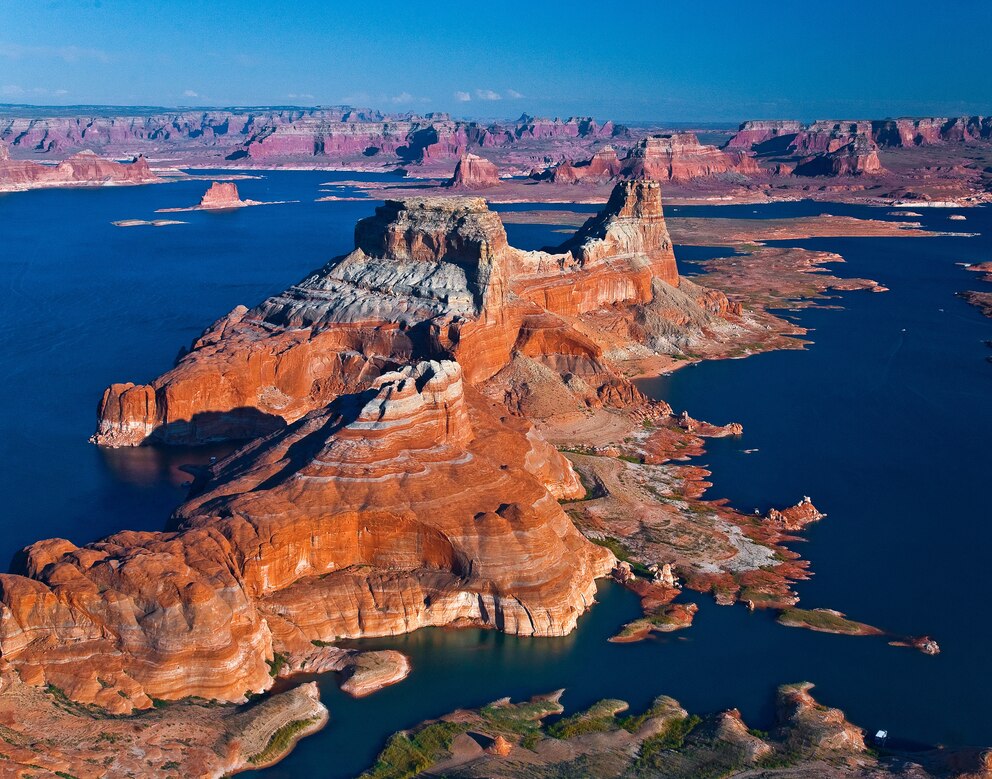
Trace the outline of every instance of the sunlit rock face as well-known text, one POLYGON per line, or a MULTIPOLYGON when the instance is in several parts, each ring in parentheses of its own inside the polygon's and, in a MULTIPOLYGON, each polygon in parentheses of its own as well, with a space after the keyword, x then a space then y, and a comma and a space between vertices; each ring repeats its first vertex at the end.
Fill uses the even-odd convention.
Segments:
POLYGON ((727 173, 756 174, 760 172, 757 165, 749 156, 733 151, 725 151, 712 146, 701 145, 694 133, 676 133, 678 134, 652 136, 644 139, 632 149, 622 163, 620 175, 627 178, 682 182, 704 177, 727 173))
MULTIPOLYGON (((100 399, 95 443, 112 446, 135 445, 151 439, 168 443, 199 443, 212 440, 247 438, 277 430, 346 393, 365 390, 381 373, 420 359, 457 359, 469 384, 487 380, 508 364, 516 350, 532 356, 576 355, 596 362, 610 338, 562 319, 609 311, 633 321, 638 315, 634 308, 655 300, 657 282, 676 287, 680 282, 657 181, 640 180, 619 183, 602 213, 589 220, 568 243, 555 250, 528 253, 509 246, 501 220, 481 198, 421 198, 387 202, 356 226, 355 250, 251 310, 241 306, 210 327, 173 369, 148 385, 113 384, 100 399)), ((610 378, 603 366, 592 366, 600 386, 610 378)))
POLYGON ((454 361, 426 361, 377 377, 364 392, 341 396, 329 406, 235 453, 198 481, 192 498, 177 511, 175 533, 122 533, 82 548, 57 538, 28 548, 21 575, 0 575, 0 652, 32 684, 55 684, 76 700, 98 703, 117 712, 150 705, 150 698, 202 697, 235 700, 271 685, 267 662, 273 654, 339 638, 398 634, 429 625, 475 624, 527 635, 561 635, 573 629, 579 615, 594 602, 594 579, 607 573, 615 562, 611 553, 583 539, 557 502, 585 493, 568 462, 521 418, 507 417, 465 384, 460 366, 454 361))
POLYGON ((454 189, 470 189, 475 190, 493 187, 500 185, 499 171, 495 164, 481 156, 470 154, 464 154, 456 165, 452 178, 447 184, 454 189))

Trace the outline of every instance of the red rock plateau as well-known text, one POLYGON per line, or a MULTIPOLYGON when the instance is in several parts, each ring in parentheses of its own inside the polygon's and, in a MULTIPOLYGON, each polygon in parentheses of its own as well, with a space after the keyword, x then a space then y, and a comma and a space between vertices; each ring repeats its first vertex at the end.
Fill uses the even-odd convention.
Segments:
POLYGON ((934 145, 948 143, 968 143, 992 140, 992 117, 969 116, 965 117, 844 121, 824 120, 805 125, 796 121, 749 121, 741 124, 736 134, 727 143, 726 147, 746 151, 767 151, 766 145, 773 144, 777 147, 791 148, 803 153, 835 151, 860 136, 865 136, 882 148, 895 148, 934 145))
POLYGON ((55 165, 46 165, 26 160, 12 160, 7 146, 0 140, 0 192, 24 190, 45 187, 123 184, 142 184, 160 181, 159 177, 151 171, 146 158, 138 156, 132 163, 124 164, 100 158, 91 151, 81 151, 55 165))
POLYGON ((497 166, 483 157, 472 154, 464 154, 456 165, 453 176, 448 185, 454 189, 470 189, 474 190, 490 188, 501 184, 497 166))
POLYGON ((686 182, 694 179, 730 173, 755 174, 760 172, 752 158, 740 152, 721 150, 713 146, 701 145, 694 133, 680 133, 669 135, 655 135, 644 139, 634 146, 621 161, 612 147, 604 147, 590 159, 576 164, 566 161, 553 166, 538 176, 556 183, 575 183, 585 180, 647 179, 675 182, 686 182))
MULTIPOLYGON (((694 133, 680 132, 658 136, 659 128, 634 129, 586 118, 538 119, 525 115, 514 121, 484 122, 457 120, 443 113, 387 115, 367 110, 333 107, 156 113, 137 110, 124 116, 109 109, 86 116, 47 116, 35 109, 0 117, 0 140, 10 144, 15 157, 57 161, 78 150, 92 148, 105 157, 126 158, 140 154, 171 166, 280 168, 291 167, 402 171, 440 186, 448 182, 453 164, 469 153, 489 160, 504 177, 498 196, 505 200, 600 200, 616 180, 646 175, 670 182, 669 198, 687 202, 729 201, 754 202, 801 197, 868 202, 949 202, 965 204, 992 201, 992 118, 981 116, 874 120, 825 120, 806 125, 795 121, 745 121, 721 149, 699 143, 694 133), (584 184, 564 196, 557 185, 584 184)), ((462 185, 467 191, 484 191, 493 178, 488 173, 476 183, 470 175, 462 185)), ((365 183, 370 192, 383 185, 365 183)))

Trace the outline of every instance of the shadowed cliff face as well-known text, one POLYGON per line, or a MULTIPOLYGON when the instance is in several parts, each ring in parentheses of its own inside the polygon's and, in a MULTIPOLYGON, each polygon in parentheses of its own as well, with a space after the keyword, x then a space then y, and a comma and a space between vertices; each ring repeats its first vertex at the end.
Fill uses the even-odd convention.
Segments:
MULTIPOLYGON (((481 198, 421 198, 388 202, 356 226, 356 249, 250 311, 241 306, 210 327, 173 369, 148 385, 114 384, 104 393, 94 442, 111 446, 134 445, 153 440, 169 443, 195 443, 263 434, 325 406, 340 394, 364 390, 383 372, 419 359, 456 359, 472 385, 490 378, 507 365, 516 351, 560 363, 558 356, 579 357, 585 362, 571 369, 588 374, 595 388, 615 383, 618 374, 599 359, 605 350, 617 348, 615 329, 603 330, 592 319, 607 311, 632 321, 638 318, 636 308, 656 300, 656 284, 681 285, 662 209, 659 184, 644 180, 619 183, 603 212, 592 219, 562 248, 527 253, 509 246, 502 223, 481 198)), ((651 333, 630 331, 630 345, 650 343, 651 333)), ((698 307, 686 298, 689 313, 678 317, 688 322, 698 307)))
POLYGON ((81 549, 60 538, 38 543, 26 550, 22 575, 0 575, 0 654, 30 684, 55 684, 76 700, 97 703, 115 712, 148 707, 152 698, 202 697, 234 700, 271 686, 268 664, 276 651, 293 656, 313 651, 313 641, 395 634, 430 625, 477 624, 522 634, 561 635, 573 629, 579 614, 593 602, 595 578, 606 574, 615 562, 612 553, 583 539, 556 500, 584 492, 568 462, 518 418, 500 421, 490 403, 465 386, 458 363, 428 361, 378 377, 364 393, 345 396, 294 424, 235 453, 198 480, 193 497, 177 511, 176 533, 121 533, 81 549))

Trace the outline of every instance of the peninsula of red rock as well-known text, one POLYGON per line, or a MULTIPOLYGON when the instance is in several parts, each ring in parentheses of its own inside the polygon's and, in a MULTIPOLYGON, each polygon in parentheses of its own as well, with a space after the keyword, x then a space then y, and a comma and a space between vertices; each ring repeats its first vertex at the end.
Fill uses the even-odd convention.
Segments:
MULTIPOLYGON (((365 660, 333 645, 341 639, 393 635, 431 625, 486 626, 521 635, 563 636, 594 602, 596 579, 611 574, 639 594, 653 629, 676 629, 690 623, 694 609, 668 605, 680 592, 673 569, 688 587, 769 608, 793 605, 789 583, 804 576, 805 563, 779 543, 817 513, 808 502, 764 520, 698 501, 700 470, 666 471, 662 463, 708 436, 736 434, 740 426, 720 428, 695 421, 641 395, 628 376, 689 342, 718 354, 746 334, 774 346, 789 325, 679 275, 656 180, 638 179, 617 184, 606 206, 558 249, 525 252, 509 245, 500 217, 479 198, 418 198, 387 202, 355 227, 355 249, 252 309, 239 307, 209 328, 170 371, 147 385, 113 384, 101 399, 95 442, 108 447, 253 439, 200 474, 165 532, 124 531, 84 547, 56 538, 26 548, 13 573, 0 575, 0 641, 3 684, 35 711, 42 705, 29 688, 59 689, 68 700, 122 714, 151 707, 155 700, 201 699, 237 702, 270 688, 277 673, 354 667, 355 691, 394 682, 410 670, 403 659, 365 660), (659 565, 655 578, 637 576, 610 551, 620 534, 636 560, 659 565), (698 540, 689 556, 650 528, 678 526, 698 540), (661 504, 644 489, 651 483, 682 498, 661 504), (630 511, 639 515, 643 533, 623 527, 630 511), (606 496, 589 500, 591 483, 606 496), (575 451, 568 460, 553 444, 575 451)), ((322 709, 305 695, 289 708, 322 723, 322 709)), ((227 203, 234 187, 213 186, 227 203)), ((207 733, 221 726, 206 718, 207 733)))

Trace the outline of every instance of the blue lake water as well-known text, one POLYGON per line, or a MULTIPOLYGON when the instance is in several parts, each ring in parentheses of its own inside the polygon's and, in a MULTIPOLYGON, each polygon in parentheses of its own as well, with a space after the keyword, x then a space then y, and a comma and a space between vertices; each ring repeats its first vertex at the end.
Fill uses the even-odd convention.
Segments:
MULTIPOLYGON (((799 245, 840 252, 849 261, 832 272, 874 278, 892 290, 887 294, 843 293, 840 310, 807 310, 797 315, 815 342, 809 349, 699 365, 647 383, 644 388, 700 419, 743 422, 744 438, 711 441, 701 461, 714 471, 712 497, 726 497, 742 510, 787 504, 808 493, 829 517, 813 528, 800 548, 816 575, 798 586, 803 605, 832 607, 898 633, 934 635, 944 650, 936 659, 874 639, 833 636, 776 626, 770 614, 717 606, 702 596, 696 626, 680 634, 627 646, 604 640, 639 611, 633 595, 607 583, 577 632, 563 639, 519 639, 479 630, 430 630, 360 645, 397 648, 412 655, 414 671, 405 682, 358 702, 340 693, 332 676, 319 680, 332 722, 265 776, 351 777, 367 766, 391 732, 460 706, 473 706, 507 695, 519 698, 565 686, 564 703, 571 709, 610 695, 642 707, 664 692, 699 713, 737 705, 754 727, 770 724, 775 685, 805 679, 815 682, 821 701, 843 707, 854 721, 907 738, 955 744, 992 744, 991 679, 987 673, 992 593, 986 562, 992 539, 988 494, 992 416, 989 412, 992 324, 953 293, 987 286, 955 263, 992 260, 992 209, 968 209, 966 222, 949 221, 945 209, 924 209, 923 223, 936 229, 981 232, 980 238, 817 239, 799 245)), ((184 493, 179 465, 209 458, 211 451, 101 450, 87 443, 101 391, 110 381, 146 381, 169 367, 179 349, 239 302, 251 305, 351 247, 354 221, 372 212, 374 201, 316 203, 324 182, 355 180, 353 173, 281 172, 237 183, 244 198, 302 201, 215 214, 198 212, 170 215, 189 224, 166 227, 114 228, 115 219, 155 219, 154 209, 195 203, 207 185, 200 180, 134 188, 36 191, 0 197, 0 372, 0 486, 6 499, 0 519, 0 559, 41 537, 62 536, 82 544, 123 528, 161 529, 184 493)), ((829 213, 883 218, 887 210, 804 202, 761 206, 679 207, 678 215, 759 218, 829 213)), ((509 225, 510 242, 527 249, 557 243, 565 236, 548 226, 509 225)), ((676 251, 688 260, 713 256, 711 249, 676 251)))

